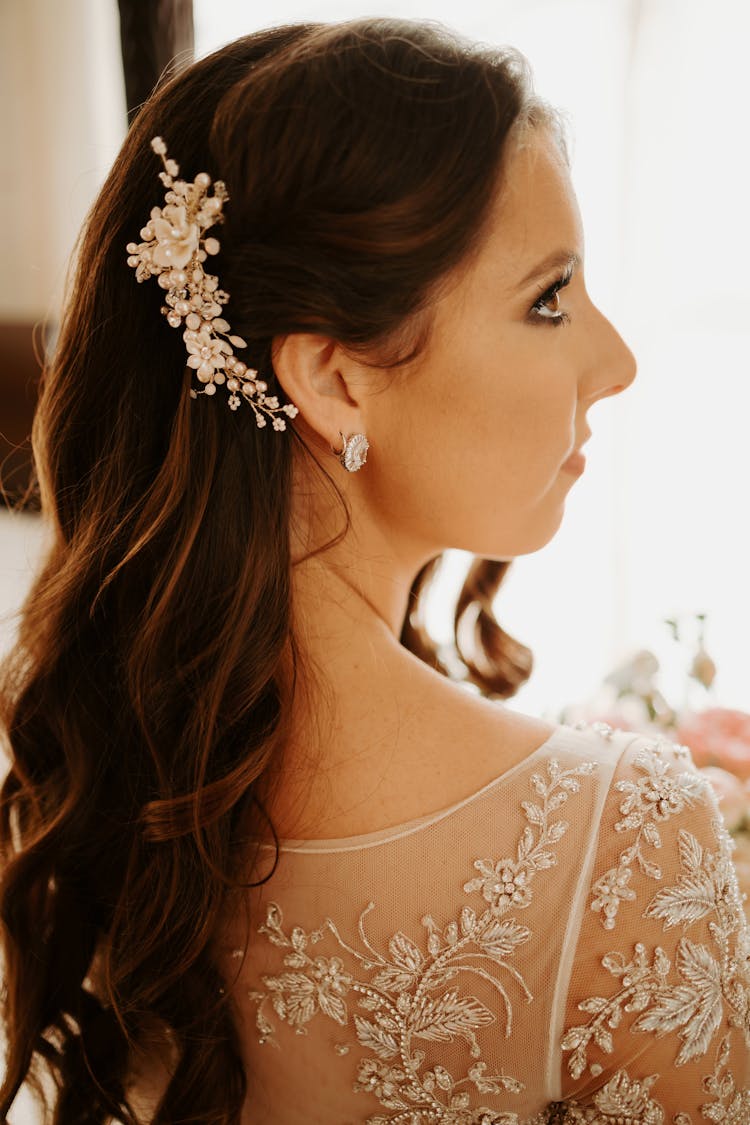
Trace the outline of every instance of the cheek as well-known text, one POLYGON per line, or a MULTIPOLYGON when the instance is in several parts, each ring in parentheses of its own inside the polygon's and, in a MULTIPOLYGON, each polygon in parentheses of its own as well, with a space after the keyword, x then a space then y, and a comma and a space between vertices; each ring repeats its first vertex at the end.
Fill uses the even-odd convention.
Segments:
POLYGON ((544 488, 549 477, 566 457, 574 433, 577 396, 569 378, 561 379, 547 367, 541 369, 519 364, 511 375, 485 382, 481 394, 460 412, 460 424, 457 429, 467 442, 468 453, 477 471, 492 469, 495 480, 501 479, 524 493, 544 488))
POLYGON ((474 346, 460 354, 460 364, 433 366, 425 376, 404 382, 380 420, 381 483, 384 492, 397 499, 405 518, 427 512, 431 520, 445 520, 449 528, 465 517, 470 521, 490 512, 508 520, 529 511, 554 487, 560 468, 574 441, 577 391, 570 372, 556 369, 546 349, 540 361, 538 345, 512 346, 512 340, 475 340, 474 346))
POLYGON ((559 469, 567 448, 550 455, 551 444, 540 439, 539 430, 530 425, 522 426, 517 412, 502 414, 489 422, 485 411, 467 410, 451 418, 423 418, 422 441, 416 425, 409 441, 406 427, 379 452, 378 471, 368 479, 369 507, 376 512, 390 539, 430 546, 435 554, 449 546, 489 558, 509 558, 538 550, 548 542, 561 523, 567 491, 559 469))

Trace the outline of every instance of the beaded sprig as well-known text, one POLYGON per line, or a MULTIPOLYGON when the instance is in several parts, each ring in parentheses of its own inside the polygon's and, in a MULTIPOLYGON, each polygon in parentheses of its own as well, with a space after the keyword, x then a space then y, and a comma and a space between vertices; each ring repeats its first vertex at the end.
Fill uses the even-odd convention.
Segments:
POLYGON ((183 336, 188 354, 187 363, 203 386, 202 390, 190 389, 191 397, 215 394, 216 386, 226 384, 230 409, 236 410, 243 399, 253 408, 258 428, 266 426, 266 415, 272 418, 273 429, 286 430, 286 420, 275 415, 282 413, 293 419, 299 410, 291 402, 280 407, 276 396, 266 396, 267 384, 258 374, 235 356, 234 349, 247 347, 245 339, 231 333, 230 325, 221 314, 230 294, 219 288, 218 277, 206 272, 203 265, 209 256, 219 253, 220 245, 215 237, 204 235, 207 230, 223 220, 223 206, 229 197, 223 180, 215 180, 212 196, 207 194, 212 178, 205 172, 198 173, 192 184, 178 178, 179 165, 166 157, 166 143, 158 136, 152 139, 150 148, 161 157, 165 169, 158 176, 167 189, 164 206, 151 208, 150 218, 140 233, 142 243, 127 243, 128 265, 135 268, 138 283, 156 275, 159 286, 167 291, 162 311, 171 327, 185 326, 183 336))

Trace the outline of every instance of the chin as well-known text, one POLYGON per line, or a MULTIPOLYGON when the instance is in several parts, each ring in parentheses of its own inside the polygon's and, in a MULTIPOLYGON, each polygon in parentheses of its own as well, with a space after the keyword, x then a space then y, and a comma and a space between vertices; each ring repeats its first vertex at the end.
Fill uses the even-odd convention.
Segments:
POLYGON ((551 532, 533 539, 525 538, 519 542, 518 546, 510 550, 505 546, 500 550, 473 548, 464 548, 468 551, 478 557, 500 562, 511 562, 517 558, 536 553, 542 549, 554 538, 557 528, 551 532))
MULTIPOLYGON (((536 553, 544 548, 554 537, 562 524, 565 512, 563 499, 558 498, 554 506, 548 502, 530 510, 526 520, 521 517, 516 528, 509 534, 502 531, 502 517, 498 515, 496 523, 500 531, 493 539, 484 539, 480 536, 468 538, 466 542, 453 543, 451 549, 463 550, 478 557, 500 562, 512 562, 515 558, 536 553)), ((489 528, 486 521, 483 530, 486 534, 489 528)))
POLYGON ((532 554, 541 550, 549 544, 556 534, 562 524, 564 513, 564 509, 560 507, 556 518, 538 531, 538 535, 524 537, 518 548, 514 553, 514 557, 532 554))

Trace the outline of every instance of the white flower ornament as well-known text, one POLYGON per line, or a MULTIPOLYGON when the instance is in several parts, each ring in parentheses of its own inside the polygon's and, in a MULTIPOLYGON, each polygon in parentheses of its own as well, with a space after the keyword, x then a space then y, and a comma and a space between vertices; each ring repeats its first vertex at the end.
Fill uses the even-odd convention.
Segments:
POLYGON ((293 419, 299 411, 292 403, 279 407, 277 396, 266 396, 267 382, 257 378, 258 372, 236 358, 234 349, 248 346, 240 336, 232 335, 230 325, 220 314, 230 295, 219 288, 218 277, 205 271, 203 265, 208 256, 217 254, 221 246, 215 237, 205 237, 205 232, 223 219, 223 204, 228 198, 224 183, 218 179, 213 186, 213 196, 207 194, 212 181, 206 172, 198 173, 192 184, 175 178, 179 173, 179 166, 173 159, 166 159, 166 144, 159 136, 152 138, 151 147, 162 159, 164 170, 158 174, 167 189, 164 206, 152 208, 149 220, 140 232, 143 242, 127 244, 128 265, 135 268, 138 283, 156 275, 160 287, 167 291, 162 311, 171 327, 185 326, 183 337, 188 353, 187 366, 194 370, 203 387, 200 391, 190 388, 192 399, 199 394, 214 395, 217 385, 227 385, 229 407, 235 411, 244 399, 253 408, 258 428, 266 427, 266 415, 272 419, 273 429, 286 430, 286 420, 275 415, 282 413, 293 419))

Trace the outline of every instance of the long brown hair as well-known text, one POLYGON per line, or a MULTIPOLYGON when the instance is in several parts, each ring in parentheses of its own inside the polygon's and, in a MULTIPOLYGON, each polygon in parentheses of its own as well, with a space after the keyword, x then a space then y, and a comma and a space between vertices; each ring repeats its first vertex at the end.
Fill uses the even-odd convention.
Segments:
MULTIPOLYGON (((425 346, 435 288, 480 245, 510 138, 541 122, 554 127, 564 148, 564 122, 533 93, 527 61, 515 49, 473 45, 435 23, 370 17, 343 23, 281 26, 241 38, 163 82, 139 112, 81 233, 56 349, 43 370, 32 436, 36 484, 51 541, 22 608, 16 645, 3 664, 0 718, 11 763, 0 794, 0 913, 5 982, 3 1016, 9 1049, 0 1105, 3 1120, 23 1082, 40 1094, 44 1074, 54 1080, 54 1123, 134 1122, 127 1089, 132 1058, 155 1036, 173 1044, 177 1061, 154 1122, 238 1123, 247 1087, 236 1026, 209 951, 227 888, 235 883, 240 826, 275 836, 262 800, 278 777, 301 656, 291 627, 289 521, 293 443, 304 457, 304 443, 290 420, 285 433, 257 428, 250 408, 231 412, 221 397, 191 399, 182 336, 164 323, 157 284, 136 285, 124 251, 161 198, 150 138, 162 134, 185 180, 204 170, 226 182, 229 196, 215 270, 231 297, 226 314, 270 388, 284 402, 269 356, 274 335, 314 329, 396 368, 425 346), (101 990, 91 987, 95 961, 101 990)), ((510 697, 531 672, 531 652, 502 632, 491 606, 509 563, 475 559, 455 608, 455 625, 470 615, 474 645, 455 648, 472 682, 489 696, 510 697)), ((437 557, 416 575, 400 642, 447 675, 449 671, 424 626, 423 603, 441 561, 437 557)))

